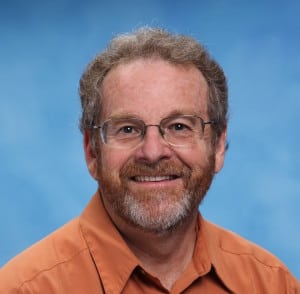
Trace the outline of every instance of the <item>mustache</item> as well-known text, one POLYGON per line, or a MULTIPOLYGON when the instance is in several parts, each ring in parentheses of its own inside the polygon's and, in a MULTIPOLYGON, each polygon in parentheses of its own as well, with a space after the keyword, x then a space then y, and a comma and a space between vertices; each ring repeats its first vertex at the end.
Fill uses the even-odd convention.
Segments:
POLYGON ((132 178, 136 176, 168 176, 170 175, 178 177, 189 177, 191 173, 190 168, 183 164, 179 162, 169 161, 160 161, 152 164, 139 162, 129 162, 123 166, 119 173, 122 178, 132 178))

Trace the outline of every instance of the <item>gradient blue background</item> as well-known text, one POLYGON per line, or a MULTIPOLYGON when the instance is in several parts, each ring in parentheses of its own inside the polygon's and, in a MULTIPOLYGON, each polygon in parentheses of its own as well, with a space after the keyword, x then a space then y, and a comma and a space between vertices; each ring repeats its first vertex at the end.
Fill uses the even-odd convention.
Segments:
POLYGON ((230 93, 229 149, 223 171, 218 175, 201 208, 205 217, 261 245, 282 259, 295 275, 300 279, 300 174, 300 138, 299 134, 300 88, 300 1, 241 1, 235 0, 191 1, 69 1, 65 0, 40 1, 0 1, 0 132, 1 136, 0 153, 0 179, 1 183, 0 210, 0 266, 28 246, 46 235, 80 213, 96 189, 96 184, 88 174, 84 160, 81 135, 77 129, 80 107, 77 91, 79 78, 86 65, 106 44, 115 34, 128 31, 143 25, 162 26, 174 32, 190 34, 202 42, 223 67, 228 78, 230 93))

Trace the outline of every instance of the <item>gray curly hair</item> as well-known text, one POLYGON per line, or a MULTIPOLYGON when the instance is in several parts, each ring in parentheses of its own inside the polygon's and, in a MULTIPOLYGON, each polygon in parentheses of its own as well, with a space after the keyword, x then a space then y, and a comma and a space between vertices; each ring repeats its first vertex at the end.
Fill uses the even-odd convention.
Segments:
POLYGON ((228 94, 226 78, 222 69, 216 61, 212 59, 206 49, 194 39, 188 36, 182 35, 172 34, 162 29, 150 28, 140 28, 136 32, 120 35, 114 38, 103 52, 98 55, 87 67, 80 80, 80 87, 79 91, 81 100, 82 114, 80 121, 80 128, 81 132, 90 131, 92 126, 97 123, 101 109, 101 86, 105 76, 110 70, 118 65, 142 58, 159 58, 176 65, 192 65, 198 68, 205 78, 208 85, 208 113, 209 117, 218 123, 212 125, 215 134, 215 138, 214 142, 216 142, 226 127, 228 118, 228 94))

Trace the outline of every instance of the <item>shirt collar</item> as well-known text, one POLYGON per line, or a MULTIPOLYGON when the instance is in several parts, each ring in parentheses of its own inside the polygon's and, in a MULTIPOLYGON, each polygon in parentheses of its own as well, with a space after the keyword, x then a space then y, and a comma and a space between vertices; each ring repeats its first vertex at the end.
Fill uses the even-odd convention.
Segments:
MULTIPOLYGON (((103 205, 100 194, 97 192, 92 198, 80 217, 80 224, 83 236, 87 243, 89 250, 102 281, 106 293, 121 293, 135 268, 139 266, 139 261, 131 251, 108 215, 103 205)), ((213 267, 218 277, 229 290, 234 294, 235 284, 231 272, 228 272, 228 268, 222 252, 219 228, 207 221, 199 214, 198 223, 198 235, 193 260, 195 266, 200 276, 207 274, 213 267)))
POLYGON ((138 266, 138 260, 130 250, 120 234, 112 222, 103 205, 100 194, 96 193, 81 215, 80 220, 80 224, 83 236, 87 243, 89 250, 102 281, 106 293, 121 293, 134 269, 138 266))
POLYGON ((202 237, 205 242, 208 254, 211 261, 211 265, 212 265, 216 273, 219 278, 223 283, 230 291, 230 293, 242 293, 244 290, 244 288, 240 288, 235 281, 237 276, 233 273, 238 269, 233 269, 232 266, 228 266, 228 256, 223 254, 222 243, 222 235, 224 230, 213 224, 203 219, 201 215, 199 217, 200 230, 202 237))

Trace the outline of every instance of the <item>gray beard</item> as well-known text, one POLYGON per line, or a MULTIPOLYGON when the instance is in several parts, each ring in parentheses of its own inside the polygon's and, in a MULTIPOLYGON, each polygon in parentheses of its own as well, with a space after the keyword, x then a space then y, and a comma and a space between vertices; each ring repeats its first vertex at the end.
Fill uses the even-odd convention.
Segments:
POLYGON ((106 203, 107 209, 111 211, 132 227, 137 228, 145 232, 159 234, 165 234, 174 231, 182 224, 187 222, 198 213, 198 208, 208 189, 212 181, 214 174, 214 161, 212 157, 208 164, 200 173, 195 171, 194 176, 187 167, 183 167, 185 176, 183 178, 184 184, 181 190, 167 189, 163 191, 159 189, 154 189, 145 193, 142 191, 132 191, 127 187, 126 182, 117 184, 114 184, 114 180, 106 173, 101 175, 100 180, 101 184, 99 188, 100 193, 106 203))
POLYGON ((194 215, 196 211, 193 211, 197 205, 193 200, 193 197, 190 192, 186 191, 179 200, 175 202, 171 202, 166 205, 161 205, 162 202, 166 202, 166 198, 171 196, 164 193, 156 194, 155 199, 151 200, 152 204, 150 207, 146 206, 134 196, 129 193, 126 193, 122 204, 122 215, 128 220, 131 225, 147 232, 163 234, 175 230, 180 224, 194 215))

